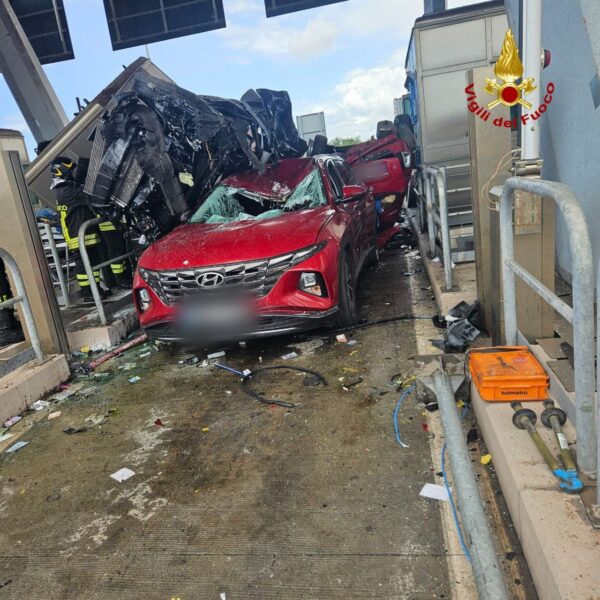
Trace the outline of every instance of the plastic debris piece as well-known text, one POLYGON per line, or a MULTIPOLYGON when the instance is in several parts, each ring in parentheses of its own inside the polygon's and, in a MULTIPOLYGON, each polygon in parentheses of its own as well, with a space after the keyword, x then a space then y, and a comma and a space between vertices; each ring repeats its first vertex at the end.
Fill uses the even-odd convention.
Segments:
POLYGON ((220 600, 226 600, 226 594, 224 593, 220 593, 220 600))
POLYGON ((421 490, 419 495, 423 497, 443 501, 449 501, 448 491, 445 486, 437 484, 426 483, 421 490))
POLYGON ((227 390, 224 392, 228 395, 232 395, 232 391, 228 390, 227 390))
POLYGON ((141 377, 139 376, 134 376, 128 379, 129 383, 134 384, 141 380, 141 377))
POLYGON ((41 411, 49 405, 49 401, 40 400, 36 401, 30 405, 29 409, 37 411, 41 411))
POLYGON ((353 346, 357 344, 359 342, 356 340, 350 340, 345 343, 349 346, 353 346))
POLYGON ((88 426, 84 426, 74 427, 71 426, 64 429, 63 428, 63 432, 70 435, 84 432, 88 430, 88 426))
POLYGON ((48 415, 48 420, 52 420, 57 418, 61 416, 62 412, 60 411, 56 411, 51 413, 48 415))
POLYGON ((4 422, 3 426, 6 428, 10 428, 10 427, 18 422, 22 419, 22 417, 17 415, 17 416, 12 417, 4 422))
POLYGON ((348 343, 348 341, 345 335, 343 334, 339 334, 341 335, 337 335, 336 338, 337 342, 342 343, 348 343))
POLYGON ((18 451, 30 443, 26 441, 18 441, 7 449, 5 452, 8 453, 14 453, 18 451))
POLYGON ((131 370, 136 367, 136 363, 134 362, 127 362, 120 366, 119 365, 119 369, 124 370, 122 371, 127 371, 131 370))
POLYGON ((361 376, 357 376, 355 377, 344 377, 342 380, 343 388, 347 390, 348 389, 357 385, 358 385, 363 382, 363 378, 361 376))
POLYGON ((212 353, 207 355, 207 357, 209 360, 223 357, 227 354, 226 353, 225 351, 220 351, 218 352, 212 353))
POLYGON ((86 355, 90 352, 90 346, 88 345, 81 347, 80 352, 86 355))
POLYGON ((471 443, 476 442, 479 438, 479 436, 477 430, 473 427, 468 431, 467 438, 467 443, 471 443))
POLYGON ((126 468, 122 468, 109 476, 119 483, 125 481, 134 475, 136 473, 130 469, 126 468))
POLYGON ((163 427, 164 425, 163 421, 160 419, 156 419, 154 423, 156 426, 163 427))
POLYGON ((209 428, 208 427, 204 427, 203 429, 202 427, 202 432, 208 432, 209 430, 209 428))
POLYGON ((486 465, 487 465, 491 462, 492 458, 491 454, 486 454, 482 456, 481 456, 480 460, 481 464, 486 465))
POLYGON ((1 443, 14 436, 13 435, 7 431, 4 431, 0 436, 0 443, 1 443))
POLYGON ((424 432, 429 432, 429 427, 428 423, 424 422, 422 422, 422 428, 424 432))
POLYGON ((145 358, 151 355, 151 351, 147 351, 149 352, 145 352, 139 355, 139 358, 145 358))
POLYGON ((295 352, 290 352, 290 353, 283 355, 280 357, 284 360, 288 360, 293 359, 298 357, 298 354, 295 352))

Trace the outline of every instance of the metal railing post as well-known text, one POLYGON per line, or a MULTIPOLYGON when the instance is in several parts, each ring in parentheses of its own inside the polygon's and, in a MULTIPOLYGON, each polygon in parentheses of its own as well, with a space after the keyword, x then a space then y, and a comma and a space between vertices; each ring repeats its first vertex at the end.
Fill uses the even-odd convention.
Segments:
MULTIPOLYGON (((447 199, 445 170, 438 167, 431 166, 427 166, 424 170, 431 192, 432 202, 428 204, 428 215, 435 225, 439 225, 442 241, 442 257, 444 268, 446 290, 449 291, 453 289, 452 259, 449 224, 448 219, 448 204, 447 199), (433 184, 430 178, 435 178, 435 189, 437 192, 437 202, 433 201, 434 194, 433 189, 433 184)), ((430 243, 432 247, 432 255, 438 254, 435 252, 437 233, 434 226, 433 236, 430 232, 430 243)))
POLYGON ((429 176, 425 169, 423 173, 425 185, 425 192, 427 215, 427 225, 430 244, 430 252, 432 259, 436 254, 436 247, 435 240, 436 236, 435 223, 433 215, 433 190, 429 176))
POLYGON ((9 269, 11 273, 16 289, 16 296, 4 302, 0 303, 0 308, 4 307, 8 308, 16 303, 21 302, 25 324, 36 358, 39 363, 43 362, 44 358, 44 354, 41 345, 37 328, 29 302, 25 288, 21 272, 14 258, 4 249, 0 247, 0 257, 9 269))
POLYGON ((85 237, 88 227, 99 224, 103 220, 100 218, 96 218, 85 221, 80 227, 78 235, 79 250, 87 277, 90 285, 90 289, 97 309, 100 321, 103 326, 107 326, 107 321, 98 287, 95 280, 92 267, 89 258, 85 244, 85 237))
POLYGON ((56 246, 53 233, 51 227, 48 223, 43 223, 49 241, 51 253, 55 264, 59 284, 64 301, 65 308, 70 308, 70 300, 64 274, 56 246))
POLYGON ((597 450, 595 397, 594 330, 590 323, 594 310, 594 278, 591 245, 585 216, 575 196, 570 188, 560 183, 522 177, 511 177, 504 184, 500 204, 500 230, 506 343, 510 345, 518 342, 515 283, 515 274, 564 316, 573 325, 575 391, 576 395, 575 410, 575 424, 577 439, 577 460, 580 471, 593 476, 597 469, 597 450), (535 277, 514 262, 512 215, 514 193, 516 189, 554 200, 562 215, 566 225, 572 258, 572 279, 573 301, 572 309, 535 277))

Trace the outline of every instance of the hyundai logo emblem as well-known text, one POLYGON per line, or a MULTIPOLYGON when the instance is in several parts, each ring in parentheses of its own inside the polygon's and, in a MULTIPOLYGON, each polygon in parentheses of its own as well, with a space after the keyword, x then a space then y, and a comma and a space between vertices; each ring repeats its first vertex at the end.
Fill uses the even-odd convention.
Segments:
POLYGON ((207 289, 211 289, 219 287, 223 285, 225 279, 224 275, 218 272, 207 272, 201 274, 196 277, 196 281, 199 287, 207 289))

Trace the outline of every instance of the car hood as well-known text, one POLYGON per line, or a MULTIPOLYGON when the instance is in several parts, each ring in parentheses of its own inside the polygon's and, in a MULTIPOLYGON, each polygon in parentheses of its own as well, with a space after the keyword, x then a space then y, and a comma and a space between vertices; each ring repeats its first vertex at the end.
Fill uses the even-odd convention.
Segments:
POLYGON ((334 211, 329 207, 291 212, 275 218, 256 221, 249 220, 223 224, 188 224, 180 226, 150 246, 141 256, 138 266, 152 270, 164 270, 200 267, 247 261, 285 254, 316 243, 320 231, 334 211))

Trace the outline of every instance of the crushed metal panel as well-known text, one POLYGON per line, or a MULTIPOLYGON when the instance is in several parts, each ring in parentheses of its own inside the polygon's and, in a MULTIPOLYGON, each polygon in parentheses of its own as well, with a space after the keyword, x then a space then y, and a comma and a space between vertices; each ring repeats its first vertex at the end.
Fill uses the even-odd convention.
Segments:
POLYGON ((11 5, 40 63, 45 64, 73 59, 74 55, 68 26, 64 8, 63 0, 10 0, 11 5))
POLYGON ((222 0, 104 0, 104 3, 113 51, 117 50, 194 34, 226 27, 222 0))
POLYGON ((273 17, 323 6, 341 2, 347 0, 265 0, 266 16, 269 17, 273 17))

